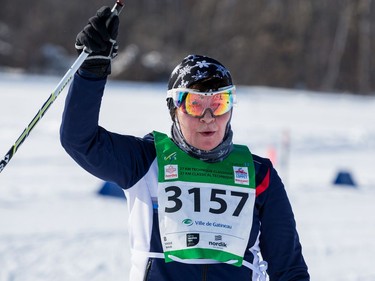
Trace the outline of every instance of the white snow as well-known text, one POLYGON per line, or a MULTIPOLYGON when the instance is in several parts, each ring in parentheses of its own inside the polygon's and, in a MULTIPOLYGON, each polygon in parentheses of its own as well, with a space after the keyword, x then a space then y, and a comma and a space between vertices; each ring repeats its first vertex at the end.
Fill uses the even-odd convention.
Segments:
MULTIPOLYGON (((264 156, 272 156, 285 184, 294 210, 304 254, 313 281, 364 281, 375 280, 375 269, 373 265, 375 251, 375 98, 343 94, 339 95, 260 87, 239 87, 238 94, 239 103, 236 107, 232 122, 235 142, 247 144, 254 153, 264 156), (349 171, 357 184, 357 188, 339 186, 331 184, 340 170, 349 171)), ((95 194, 103 183, 83 170, 69 158, 60 145, 59 138, 59 127, 66 94, 65 89, 26 140, 0 175, 0 281, 128 280, 129 261, 126 202, 121 200, 100 197, 95 194)), ((165 85, 109 81, 103 101, 100 123, 109 130, 141 136, 153 130, 169 132, 170 120, 165 103, 165 85)), ((0 149, 3 157, 46 100, 59 81, 60 77, 44 77, 16 74, 0 74, 0 149)))

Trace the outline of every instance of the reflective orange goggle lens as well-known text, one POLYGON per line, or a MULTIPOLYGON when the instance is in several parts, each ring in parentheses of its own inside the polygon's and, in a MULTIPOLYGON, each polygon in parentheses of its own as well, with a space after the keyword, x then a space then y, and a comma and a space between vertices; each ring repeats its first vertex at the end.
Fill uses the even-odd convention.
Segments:
POLYGON ((168 97, 172 97, 175 105, 178 108, 183 112, 190 115, 194 117, 202 117, 207 109, 209 109, 215 117, 222 115, 231 110, 231 109, 235 103, 235 86, 231 86, 229 87, 218 91, 210 92, 199 92, 189 89, 179 89, 181 88, 173 89, 168 91, 168 97))

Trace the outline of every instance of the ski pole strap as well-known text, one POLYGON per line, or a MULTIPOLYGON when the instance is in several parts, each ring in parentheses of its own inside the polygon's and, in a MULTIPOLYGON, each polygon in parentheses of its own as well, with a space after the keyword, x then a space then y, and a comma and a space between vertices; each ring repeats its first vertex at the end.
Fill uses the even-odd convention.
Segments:
POLYGON ((123 1, 120 1, 118 0, 115 4, 111 11, 112 13, 110 17, 108 19, 106 23, 107 26, 107 28, 111 20, 114 16, 118 16, 122 10, 124 5, 123 1))

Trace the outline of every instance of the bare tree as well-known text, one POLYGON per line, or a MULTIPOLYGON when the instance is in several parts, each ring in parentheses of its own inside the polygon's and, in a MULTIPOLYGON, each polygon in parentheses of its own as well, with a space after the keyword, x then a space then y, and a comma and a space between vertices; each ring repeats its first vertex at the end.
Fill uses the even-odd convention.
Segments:
MULTIPOLYGON (((215 0, 139 0, 126 2, 126 11, 120 20, 119 55, 115 62, 122 66, 111 78, 120 79, 155 81, 166 80, 173 66, 189 53, 197 53, 209 55, 220 60, 230 69, 237 84, 262 85, 281 87, 302 87, 315 90, 334 90, 368 93, 374 92, 375 83, 371 78, 375 73, 375 59, 372 55, 375 37, 375 30, 372 26, 375 22, 375 6, 372 0, 223 0, 219 1, 215 0)), ((21 17, 14 17, 19 7, 23 4, 22 0, 4 1, 0 13, 0 68, 14 67, 46 73, 56 66, 50 62, 56 60, 56 56, 46 53, 46 45, 62 52, 67 59, 58 62, 67 63, 76 57, 74 45, 75 36, 101 5, 113 5, 113 0, 92 0, 88 6, 81 1, 66 0, 62 6, 59 1, 38 0, 30 1, 27 12, 21 17)))
POLYGON ((369 93, 370 89, 370 67, 371 47, 371 42, 370 38, 371 30, 371 24, 370 11, 372 0, 359 0, 358 5, 359 24, 358 33, 359 46, 358 63, 358 88, 359 92, 365 94, 369 93))
POLYGON ((333 90, 335 86, 337 79, 339 75, 341 61, 347 42, 348 34, 351 21, 353 13, 355 0, 347 0, 343 1, 343 5, 344 9, 342 9, 339 21, 338 20, 334 42, 330 53, 328 63, 327 72, 323 80, 322 87, 321 85, 322 90, 333 90))

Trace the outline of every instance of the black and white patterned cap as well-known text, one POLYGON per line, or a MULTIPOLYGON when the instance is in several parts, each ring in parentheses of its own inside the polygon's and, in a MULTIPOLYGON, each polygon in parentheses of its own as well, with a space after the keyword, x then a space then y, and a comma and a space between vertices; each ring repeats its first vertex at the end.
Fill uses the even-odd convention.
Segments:
POLYGON ((175 88, 189 88, 189 86, 198 82, 204 80, 212 78, 216 78, 222 81, 224 86, 229 86, 233 85, 232 80, 230 73, 221 63, 214 59, 206 56, 198 55, 190 55, 185 57, 180 64, 176 66, 176 67, 171 74, 168 84, 168 90, 175 88))

